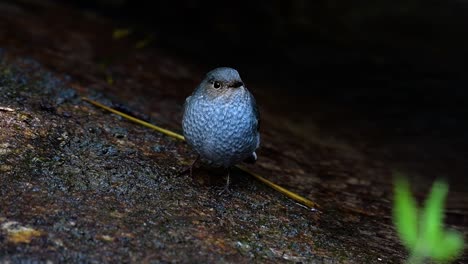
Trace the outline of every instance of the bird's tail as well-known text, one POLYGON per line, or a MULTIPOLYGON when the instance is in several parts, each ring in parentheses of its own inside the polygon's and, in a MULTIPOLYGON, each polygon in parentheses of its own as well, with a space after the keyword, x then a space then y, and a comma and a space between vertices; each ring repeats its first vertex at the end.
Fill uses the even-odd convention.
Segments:
POLYGON ((251 164, 254 164, 256 162, 257 158, 257 154, 254 152, 250 155, 252 156, 250 156, 243 161, 243 162, 251 164))

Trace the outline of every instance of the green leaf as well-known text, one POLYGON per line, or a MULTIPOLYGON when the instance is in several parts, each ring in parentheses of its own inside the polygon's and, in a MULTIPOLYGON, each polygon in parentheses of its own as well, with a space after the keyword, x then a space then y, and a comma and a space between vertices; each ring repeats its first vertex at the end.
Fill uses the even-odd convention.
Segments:
POLYGON ((440 243, 439 247, 434 248, 430 253, 431 257, 436 260, 441 262, 445 261, 449 261, 454 259, 462 253, 464 245, 463 237, 460 233, 453 231, 447 231, 440 243))
POLYGON ((444 236, 443 232, 443 228, 444 206, 445 198, 448 192, 448 187, 446 183, 440 181, 436 181, 433 185, 429 196, 426 201, 421 221, 421 238, 425 241, 427 250, 430 252, 441 246, 440 243, 444 236))
POLYGON ((394 209, 393 213, 394 223, 396 227, 400 239, 407 248, 411 251, 416 245, 418 238, 418 216, 417 218, 418 210, 416 204, 411 194, 408 181, 404 179, 401 175, 397 175, 394 192, 395 195, 394 200, 394 209))
POLYGON ((407 263, 423 263, 424 259, 429 258, 439 262, 448 262, 454 260, 458 255, 462 253, 464 245, 463 237, 460 233, 453 231, 444 231, 443 225, 444 211, 444 204, 448 191, 448 186, 445 182, 437 181, 433 184, 431 191, 425 203, 424 208, 419 216, 416 203, 411 195, 409 184, 401 175, 397 175, 395 183, 395 188, 394 209, 393 213, 394 221, 398 234, 403 244, 407 247, 410 252, 410 258, 407 263))

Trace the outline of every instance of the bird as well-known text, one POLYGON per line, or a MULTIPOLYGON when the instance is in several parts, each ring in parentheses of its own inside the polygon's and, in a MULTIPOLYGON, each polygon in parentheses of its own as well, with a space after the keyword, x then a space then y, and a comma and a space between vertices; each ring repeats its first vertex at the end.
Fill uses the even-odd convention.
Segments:
POLYGON ((244 161, 248 163, 254 163, 257 159, 256 151, 260 145, 260 135, 259 131, 260 123, 259 113, 255 99, 243 82, 237 70, 227 67, 219 67, 208 72, 205 77, 190 96, 185 101, 182 122, 183 134, 189 146, 197 153, 197 157, 190 166, 190 176, 195 163, 199 160, 212 167, 221 167, 227 170, 227 178, 225 187, 222 192, 229 191, 230 177, 230 169, 235 165, 244 161))

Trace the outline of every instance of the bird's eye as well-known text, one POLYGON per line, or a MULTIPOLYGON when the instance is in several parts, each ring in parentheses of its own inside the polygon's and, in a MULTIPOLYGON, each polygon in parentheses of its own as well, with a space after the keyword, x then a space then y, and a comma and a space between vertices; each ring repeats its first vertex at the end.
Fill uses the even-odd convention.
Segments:
POLYGON ((221 87, 221 86, 220 82, 215 81, 213 84, 213 87, 217 89, 221 87))

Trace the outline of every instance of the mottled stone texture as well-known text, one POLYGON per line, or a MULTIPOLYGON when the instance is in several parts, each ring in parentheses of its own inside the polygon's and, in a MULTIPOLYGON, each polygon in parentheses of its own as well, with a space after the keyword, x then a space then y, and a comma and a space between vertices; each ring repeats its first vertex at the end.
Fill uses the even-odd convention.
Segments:
MULTIPOLYGON (((179 132, 183 103, 212 65, 160 48, 158 37, 139 30, 119 40, 112 37, 114 29, 127 25, 99 15, 43 1, 21 1, 21 5, 5 1, 0 4, 0 186, 0 262, 26 263, 47 262, 115 263, 126 262, 144 263, 191 262, 252 263, 294 262, 313 263, 401 263, 407 254, 398 241, 391 223, 392 171, 398 169, 410 175, 418 200, 423 198, 433 178, 445 172, 451 184, 447 205, 447 225, 466 233, 468 211, 465 179, 459 176, 466 172, 464 127, 455 114, 448 115, 445 111, 435 112, 427 86, 444 83, 418 74, 410 79, 387 78, 401 88, 411 86, 425 88, 423 93, 392 94, 402 108, 396 108, 377 100, 368 115, 359 114, 364 105, 350 103, 352 95, 359 96, 359 90, 345 94, 334 104, 318 95, 306 98, 309 104, 303 105, 288 86, 274 87, 271 77, 249 81, 249 73, 242 76, 257 99, 262 115, 262 145, 254 171, 320 204, 323 211, 313 212, 295 203, 238 171, 232 173, 232 195, 219 197, 218 192, 224 183, 219 172, 197 167, 193 179, 177 174, 194 159, 194 154, 187 145, 98 109, 80 100, 83 95, 143 117, 158 125, 179 132), (418 122, 403 109, 412 109, 406 98, 416 98, 428 103, 418 122), (448 134, 439 124, 455 128, 448 134)), ((465 104, 461 97, 447 105, 449 110, 465 104)), ((374 70, 361 75, 386 79, 387 75, 374 75, 374 70)), ((468 262, 465 254, 458 263, 468 262)))

